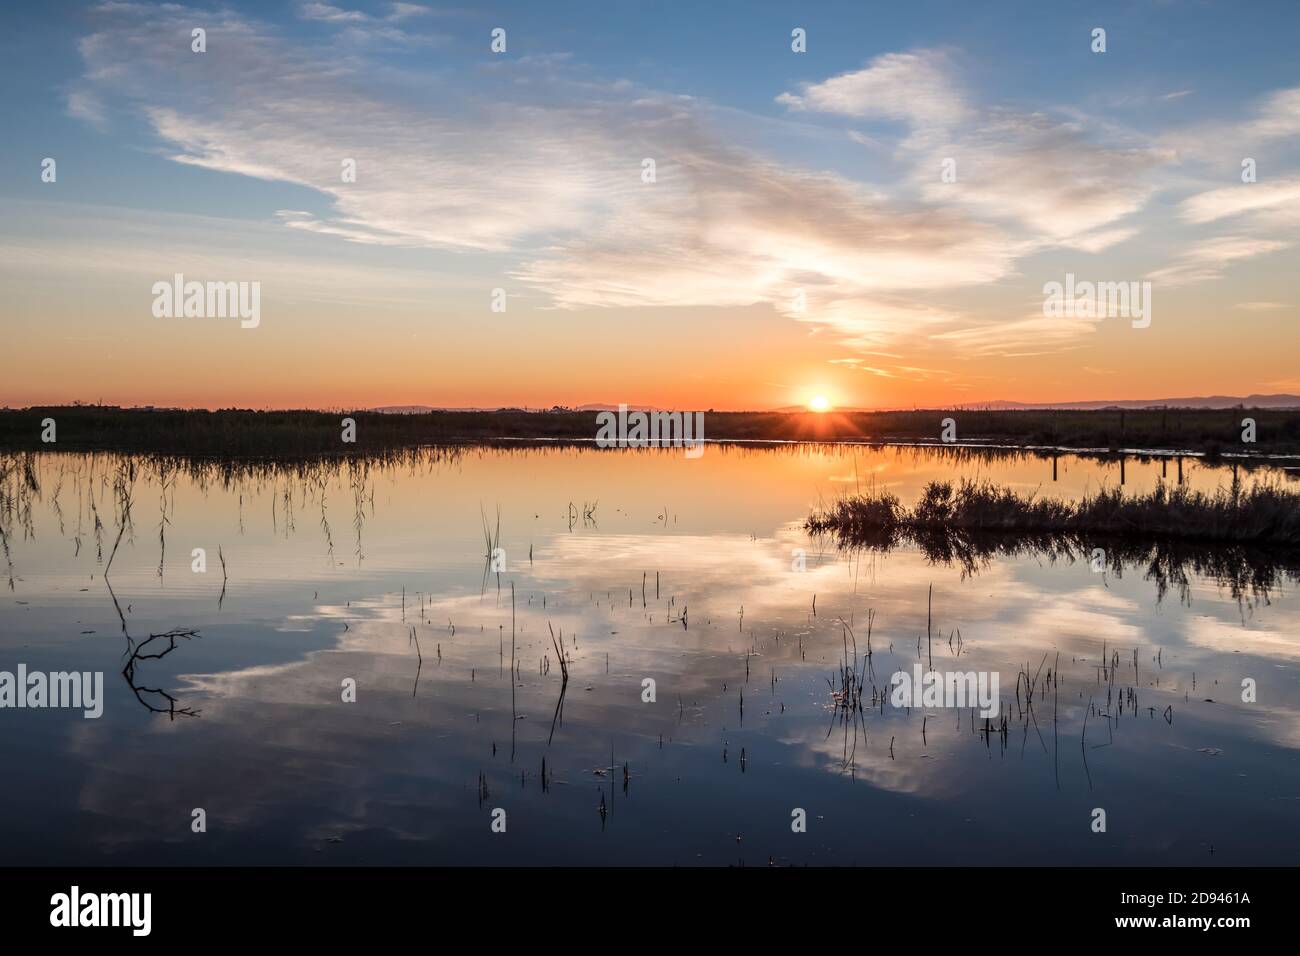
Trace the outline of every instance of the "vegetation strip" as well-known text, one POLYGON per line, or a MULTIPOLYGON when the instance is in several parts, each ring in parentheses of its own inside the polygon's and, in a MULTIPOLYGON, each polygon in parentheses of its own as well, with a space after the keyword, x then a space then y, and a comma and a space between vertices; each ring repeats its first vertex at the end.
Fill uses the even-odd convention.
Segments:
POLYGON ((965 480, 960 483, 930 482, 913 508, 904 507, 897 497, 881 489, 848 497, 809 517, 805 526, 812 532, 833 532, 844 538, 867 538, 884 533, 927 531, 1158 537, 1261 545, 1300 546, 1300 494, 1268 483, 1254 484, 1248 490, 1222 488, 1210 493, 1162 484, 1145 494, 1127 495, 1118 489, 1105 489, 1074 502, 1023 494, 985 482, 965 480))

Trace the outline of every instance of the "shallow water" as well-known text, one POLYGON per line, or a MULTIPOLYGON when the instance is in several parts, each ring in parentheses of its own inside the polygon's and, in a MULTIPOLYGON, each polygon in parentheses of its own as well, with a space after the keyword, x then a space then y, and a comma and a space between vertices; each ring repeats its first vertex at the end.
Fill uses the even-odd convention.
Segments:
MULTIPOLYGON (((848 553, 801 530, 810 508, 874 481, 910 501, 927 480, 975 477, 1062 497, 1121 482, 1120 462, 918 449, 810 447, 754 450, 711 445, 699 460, 671 451, 546 448, 432 450, 364 466, 174 467, 108 455, 42 455, 5 459, 4 526, 11 583, 0 600, 0 670, 104 672, 104 716, 66 709, 0 709, 0 752, 8 784, 0 793, 0 863, 810 864, 1289 864, 1300 850, 1300 639, 1295 581, 1286 575, 1244 592, 1193 572, 1173 587, 1140 565, 1115 572, 1031 553, 993 558, 974 568, 935 562, 913 549, 848 553), (997 673, 1006 732, 963 708, 897 708, 870 695, 919 661, 936 669, 997 673), (861 712, 836 708, 841 667, 855 659, 868 684, 861 712), (499 515, 500 574, 485 563, 499 515), (1242 702, 1244 678, 1257 682, 1257 703, 1242 702), (206 811, 207 832, 191 831, 193 809, 206 811), (207 572, 192 571, 194 548, 206 549, 207 572), (550 629, 569 658, 564 682, 550 629), (791 831, 795 810, 806 811, 806 833, 791 831), (344 679, 356 680, 356 702, 343 702, 344 679), (1106 811, 1106 832, 1093 832, 1094 809, 1106 811), (492 832, 495 809, 505 810, 505 833, 492 832), (1030 709, 1020 671, 1035 688, 1030 709)), ((1121 480, 1134 492, 1179 479, 1178 461, 1127 459, 1121 480)), ((1181 479, 1199 489, 1229 484, 1233 470, 1184 458, 1181 479)), ((1281 471, 1255 470, 1237 480, 1290 481, 1281 471)))

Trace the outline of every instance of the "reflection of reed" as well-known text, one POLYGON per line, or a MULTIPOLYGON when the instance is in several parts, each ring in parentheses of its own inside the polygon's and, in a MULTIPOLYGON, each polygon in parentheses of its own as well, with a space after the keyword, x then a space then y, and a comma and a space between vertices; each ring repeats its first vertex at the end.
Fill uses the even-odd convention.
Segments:
MULTIPOLYGON (((883 707, 885 692, 875 686, 875 676, 872 664, 871 635, 875 614, 874 610, 869 609, 867 623, 867 653, 862 657, 861 672, 858 668, 859 656, 856 636, 851 626, 842 617, 837 619, 841 627, 843 657, 836 676, 839 685, 827 677, 833 703, 831 724, 827 732, 827 740, 833 732, 837 722, 841 725, 844 736, 844 747, 841 762, 841 771, 848 771, 854 768, 860 729, 864 740, 867 732, 863 702, 865 690, 870 684, 872 708, 883 707), (852 661, 849 657, 849 642, 852 638, 852 661), (848 734, 851 726, 853 734, 851 743, 848 734)), ((743 709, 743 689, 741 697, 743 709)))
POLYGON ((31 518, 30 498, 39 494, 40 488, 35 465, 35 455, 28 454, 20 456, 0 456, 0 544, 6 561, 8 585, 12 592, 15 584, 9 533, 16 516, 25 529, 30 528, 31 518))
POLYGON ((145 687, 136 681, 136 664, 142 661, 161 659, 176 649, 178 638, 187 639, 198 636, 197 630, 177 628, 161 634, 152 634, 133 649, 122 672, 127 683, 140 703, 151 712, 167 714, 171 720, 178 716, 198 717, 199 712, 193 708, 176 706, 178 702, 176 698, 160 688, 145 687), (166 641, 168 646, 155 652, 144 653, 156 641, 166 641), (154 695, 166 701, 166 707, 156 706, 147 699, 146 695, 154 695))
POLYGON ((362 532, 365 520, 365 506, 368 500, 373 515, 374 504, 372 487, 367 495, 366 485, 370 464, 364 459, 351 461, 350 483, 354 499, 354 515, 353 524, 356 537, 356 547, 355 552, 359 567, 364 559, 362 543, 362 532))
MULTIPOLYGON (((493 572, 501 539, 500 523, 501 509, 498 503, 496 510, 496 519, 495 528, 490 524, 487 516, 480 504, 480 509, 485 546, 484 567, 481 585, 481 594, 485 593, 488 576, 493 572)), ((497 589, 500 593, 500 571, 496 571, 497 589)))
POLYGON ((569 672, 564 650, 561 645, 562 639, 562 630, 558 640, 552 626, 548 620, 548 626, 553 645, 561 668, 562 678, 560 693, 558 697, 548 740, 548 746, 551 744, 558 721, 562 719, 563 707, 569 676, 569 672))
MULTIPOLYGON (((175 501, 175 487, 178 476, 174 468, 168 462, 159 466, 158 472, 160 491, 160 522, 159 526, 160 552, 158 575, 161 579, 164 570, 166 547, 165 530, 174 515, 175 501)), ((240 534, 243 535, 243 499, 241 494, 240 499, 240 534)))
MULTIPOLYGON (((286 516, 292 505, 291 484, 314 485, 359 473, 405 471, 412 475, 428 473, 471 457, 607 456, 612 452, 583 443, 500 441, 469 444, 439 444, 349 453, 345 455, 284 453, 244 457, 227 454, 197 455, 97 451, 68 455, 61 451, 41 451, 40 456, 55 456, 92 463, 89 478, 94 478, 94 463, 105 460, 112 469, 125 459, 135 462, 143 473, 157 477, 175 472, 203 491, 212 489, 261 491, 261 485, 284 481, 283 506, 286 516)), ((1143 452, 1118 453, 1103 450, 864 442, 809 442, 791 443, 710 443, 709 456, 747 459, 840 457, 861 449, 889 455, 900 464, 941 464, 945 467, 988 464, 1020 464, 1037 461, 1052 465, 1057 459, 1074 457, 1106 462, 1174 460, 1181 471, 1183 458, 1190 457, 1208 467, 1217 463, 1212 459, 1175 453, 1143 452)), ((34 480, 38 452, 0 452, 0 480, 9 474, 22 476, 24 482, 34 480)), ((681 456, 678 448, 617 449, 615 454, 675 458, 681 456)), ((1239 471, 1276 470, 1277 460, 1243 458, 1232 461, 1239 471)), ((575 516, 595 520, 595 502, 574 510, 575 516)), ((80 461, 69 469, 74 482, 84 477, 80 461)))
POLYGON ((417 653, 417 669, 413 685, 412 694, 412 698, 416 697, 423 661, 416 626, 412 625, 410 631, 410 643, 413 643, 417 653))

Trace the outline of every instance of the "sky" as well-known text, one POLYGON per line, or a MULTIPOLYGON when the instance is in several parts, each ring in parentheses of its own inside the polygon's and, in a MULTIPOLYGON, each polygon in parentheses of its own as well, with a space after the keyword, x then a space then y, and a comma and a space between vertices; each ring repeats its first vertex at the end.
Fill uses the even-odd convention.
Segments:
POLYGON ((1300 58, 1300 3, 1128 0, 1119 3, 819 2, 418 4, 399 2, 219 4, 55 3, 0 7, 0 406, 94 402, 196 407, 575 406, 591 403, 710 409, 802 407, 819 396, 834 406, 895 408, 1004 400, 1039 402, 1300 392, 1300 58), (159 314, 158 287, 183 281, 257 284, 257 320, 159 314), (1046 315, 1047 290, 1070 275, 1078 282, 1124 283, 1145 311, 1046 315))

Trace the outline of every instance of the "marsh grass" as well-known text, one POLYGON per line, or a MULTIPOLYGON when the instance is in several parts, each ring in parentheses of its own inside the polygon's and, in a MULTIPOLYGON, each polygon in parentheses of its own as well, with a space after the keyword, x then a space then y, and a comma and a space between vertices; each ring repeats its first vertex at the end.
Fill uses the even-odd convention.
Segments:
POLYGON ((805 526, 810 532, 833 535, 841 547, 885 552, 904 545, 915 545, 931 562, 958 565, 966 576, 978 573, 996 559, 1028 556, 1053 562, 1091 561, 1095 569, 1121 578, 1127 568, 1139 568, 1156 586, 1159 599, 1172 587, 1187 601, 1195 575, 1214 580, 1239 600, 1252 596, 1264 600, 1285 579, 1300 580, 1300 494, 1262 482, 1246 490, 1221 489, 1211 493, 1162 486, 1142 495, 1126 495, 1118 489, 1104 490, 1074 503, 1024 494, 982 482, 930 482, 914 507, 908 508, 889 492, 875 488, 842 499, 809 517, 805 526))
POLYGON ((1118 489, 1103 489, 1076 502, 1024 494, 986 482, 964 480, 959 483, 929 482, 915 505, 909 509, 884 489, 842 498, 825 511, 811 515, 807 522, 807 530, 866 540, 899 532, 921 533, 958 531, 1032 535, 1073 535, 1158 537, 1237 544, 1272 545, 1300 548, 1300 493, 1261 482, 1245 490, 1218 489, 1213 493, 1161 484, 1145 494, 1129 495, 1118 489))

